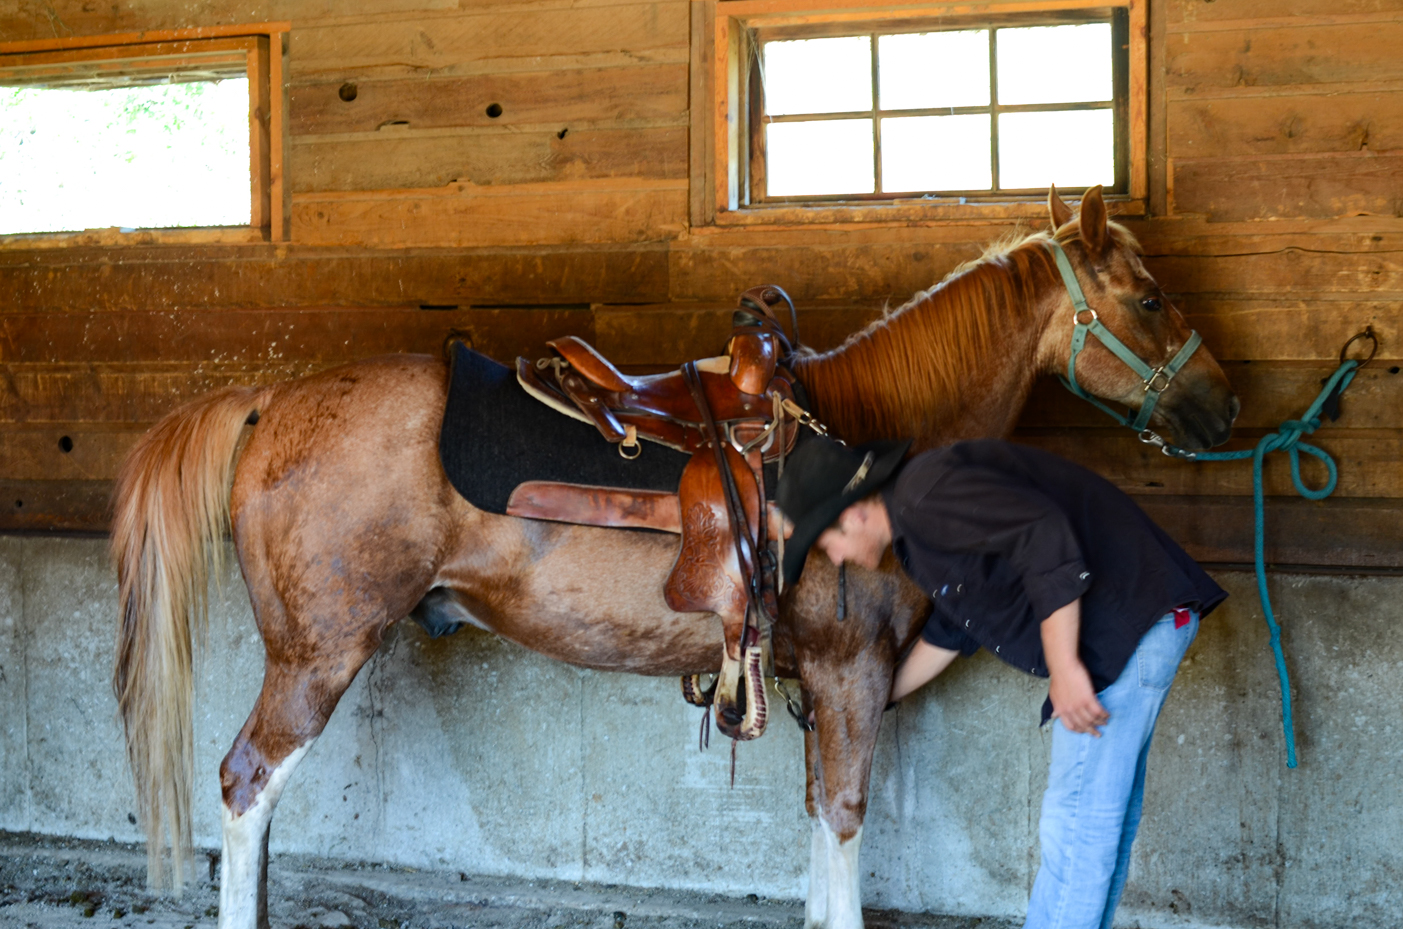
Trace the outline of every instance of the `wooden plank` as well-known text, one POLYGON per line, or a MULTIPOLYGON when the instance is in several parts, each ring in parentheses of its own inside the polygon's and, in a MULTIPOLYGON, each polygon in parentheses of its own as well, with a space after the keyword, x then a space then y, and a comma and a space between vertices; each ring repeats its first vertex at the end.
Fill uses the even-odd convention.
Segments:
POLYGON ((546 71, 482 75, 431 80, 364 80, 355 82, 356 96, 348 102, 341 97, 342 81, 297 86, 291 90, 291 131, 293 135, 374 131, 392 122, 403 122, 414 128, 552 126, 558 131, 575 123, 686 117, 688 93, 688 68, 683 63, 572 71, 546 71), (495 118, 486 111, 492 103, 501 108, 495 118))
POLYGON ((146 429, 147 425, 71 423, 34 426, 12 426, 4 430, 4 441, 0 443, 0 474, 7 480, 30 481, 89 481, 114 479, 125 454, 146 429))
POLYGON ((1165 69, 1166 5, 1160 1, 1149 4, 1147 45, 1148 59, 1148 94, 1147 145, 1146 154, 1150 188, 1146 202, 1148 216, 1161 216, 1167 214, 1166 133, 1166 80, 1165 69))
POLYGON ((1177 102, 1168 105, 1168 152, 1172 157, 1204 159, 1238 155, 1268 155, 1304 153, 1375 151, 1403 149, 1403 88, 1389 93, 1375 92, 1177 102))
POLYGON ((594 319, 588 310, 539 308, 452 308, 448 309, 327 307, 283 310, 215 310, 101 313, 0 314, 0 358, 12 373, 27 365, 76 365, 98 372, 101 365, 190 363, 223 366, 269 367, 276 370, 288 365, 322 367, 373 355, 398 352, 438 353, 449 333, 465 333, 479 351, 509 360, 517 354, 539 351, 545 340, 565 333, 591 337, 594 319))
POLYGON ((1319 301, 1288 298, 1276 300, 1223 298, 1187 295, 1175 301, 1191 326, 1200 331, 1215 357, 1221 361, 1264 360, 1321 361, 1334 363, 1344 342, 1367 325, 1373 326, 1381 342, 1376 366, 1385 367, 1403 356, 1403 304, 1396 302, 1362 301, 1319 301))
MULTIPOLYGON (((1403 502, 1397 499, 1333 498, 1317 502, 1298 499, 1271 499, 1266 507, 1265 557, 1269 564, 1359 567, 1363 568, 1403 568, 1403 546, 1398 545, 1398 526, 1403 524, 1403 502)), ((1251 500, 1239 497, 1166 496, 1135 496, 1142 508, 1195 558, 1202 562, 1248 564, 1254 560, 1254 521, 1251 500)))
POLYGON ((1256 159, 1176 160, 1172 163, 1171 210, 1178 212, 1203 213, 1216 220, 1264 220, 1282 217, 1312 218, 1367 214, 1403 217, 1403 153, 1376 154, 1367 150, 1353 153, 1270 156, 1256 159))
POLYGON ((405 251, 349 254, 298 248, 278 250, 266 246, 239 250, 130 248, 117 253, 99 249, 68 249, 49 252, 0 252, 0 305, 6 312, 156 310, 184 307, 391 306, 434 304, 647 303, 667 299, 668 256, 661 247, 554 249, 540 247, 420 253, 405 251))
POLYGON ((1158 216, 1152 219, 1127 218, 1119 221, 1135 232, 1146 254, 1153 255, 1176 254, 1218 255, 1251 252, 1265 253, 1291 247, 1322 251, 1389 252, 1403 246, 1403 223, 1394 217, 1346 217, 1327 220, 1282 219, 1266 225, 1256 222, 1216 223, 1194 216, 1158 216))
POLYGON ((918 291, 931 287, 959 263, 979 256, 983 242, 962 244, 898 241, 847 246, 792 243, 781 247, 716 247, 676 248, 669 254, 673 301, 732 301, 737 294, 758 283, 775 283, 785 288, 801 305, 816 301, 850 302, 857 300, 879 307, 885 300, 899 306, 918 291))
POLYGON ((631 54, 667 48, 687 50, 689 15, 688 2, 655 0, 650 2, 617 5, 515 10, 498 7, 454 16, 300 28, 292 34, 292 64, 295 75, 338 75, 350 78, 368 72, 430 75, 457 66, 494 59, 525 59, 625 51, 631 54))
MULTIPOLYGON (((1236 425, 1237 430, 1275 431, 1283 421, 1300 417, 1322 389, 1322 381, 1335 371, 1335 365, 1253 362, 1222 365, 1242 406, 1236 425)), ((1342 399, 1340 420, 1332 422, 1325 420, 1321 431, 1332 435, 1355 429, 1399 429, 1403 424, 1403 375, 1393 370, 1397 365, 1373 364, 1358 373, 1342 399)), ((1019 421, 1019 429, 1031 430, 1053 428, 1106 428, 1112 421, 1092 405, 1073 395, 1050 377, 1037 384, 1019 421)))
MULTIPOLYGON (((90 0, 51 0, 44 3, 7 3, 0 7, 0 35, 16 40, 45 41, 60 37, 102 37, 121 33, 209 28, 211 23, 229 18, 232 11, 229 4, 220 0, 142 0, 140 4, 95 3, 90 0)), ((299 28, 311 22, 345 16, 345 4, 336 0, 247 0, 238 5, 237 18, 242 23, 280 18, 295 22, 299 28)), ((439 10, 458 10, 460 0, 376 0, 376 10, 391 15, 439 10)))
MULTIPOLYGON (((1017 433, 1018 440, 1060 454, 1097 471, 1128 492, 1192 495, 1252 495, 1251 462, 1233 461, 1197 463, 1173 460, 1141 442, 1129 429, 1107 429, 1045 430, 1026 429, 1017 433)), ((1337 497, 1403 497, 1399 460, 1403 453, 1403 429, 1368 430, 1326 427, 1308 441, 1332 454, 1339 466, 1337 497)), ((1272 456, 1265 471, 1266 493, 1272 496, 1295 496, 1286 454, 1272 456)), ((1325 480, 1325 467, 1308 455, 1301 466, 1307 486, 1320 486, 1325 480)), ((1240 430, 1227 448, 1251 448, 1257 439, 1252 430, 1240 430)))
POLYGON ((6 387, 0 394, 0 424, 73 423, 152 423, 179 405, 210 391, 233 385, 265 385, 311 372, 322 365, 305 363, 231 365, 219 363, 191 362, 180 364, 0 364, 0 375, 6 387))
POLYGON ((112 487, 111 480, 20 480, 0 479, 0 532, 106 534, 109 526, 109 503, 112 487))
POLYGON ((291 146, 291 170, 296 192, 370 190, 441 186, 458 180, 480 185, 533 183, 598 178, 685 179, 687 168, 687 131, 685 127, 485 132, 384 133, 333 140, 302 141, 291 146))
POLYGON ((0 54, 19 54, 37 52, 71 50, 165 42, 184 42, 222 38, 279 34, 287 32, 292 26, 287 20, 210 25, 205 23, 166 29, 152 28, 147 24, 140 31, 122 31, 112 30, 100 35, 74 34, 70 28, 67 35, 59 35, 54 15, 47 15, 52 33, 29 39, 19 38, 24 26, 18 27, 16 33, 0 32, 7 40, 0 44, 0 54))
POLYGON ((1168 23, 1179 28, 1197 26, 1239 26, 1243 21, 1280 19, 1286 17, 1310 22, 1309 18, 1343 20, 1353 17, 1367 18, 1374 20, 1392 13, 1403 12, 1403 0, 1290 0, 1289 5, 1279 0, 1236 0, 1230 3, 1215 3, 1204 0, 1168 0, 1168 23))
POLYGON ((1166 42, 1168 87, 1199 90, 1247 85, 1256 86, 1391 80, 1403 79, 1403 58, 1397 51, 1403 40, 1403 22, 1391 17, 1376 21, 1296 28, 1278 26, 1180 34, 1166 42))
POLYGON ((716 0, 698 0, 691 4, 689 108, 690 122, 690 220, 693 227, 710 224, 715 218, 715 206, 712 195, 716 166, 712 163, 710 153, 715 150, 713 140, 714 122, 710 107, 713 97, 714 59, 716 0))
POLYGON ((1256 253, 1146 256, 1146 267, 1171 295, 1190 294, 1290 295, 1297 298, 1319 294, 1353 294, 1364 300, 1397 300, 1403 293, 1403 254, 1396 252, 1317 252, 1294 246, 1256 253))
MULTIPOLYGON (((596 347, 617 364, 652 369, 679 365, 685 361, 721 353, 730 334, 732 317, 736 304, 734 299, 705 304, 668 304, 655 306, 595 307, 596 347)), ((800 335, 804 345, 822 351, 835 346, 880 313, 880 308, 842 306, 810 307, 799 308, 800 335)), ((788 328, 787 309, 781 309, 781 316, 788 328)))
POLYGON ((286 75, 287 35, 283 33, 271 37, 269 45, 270 107, 269 125, 270 141, 269 173, 270 181, 270 216, 269 239, 273 242, 287 242, 290 238, 289 208, 292 187, 287 181, 287 148, 289 99, 286 75))
POLYGON ((376 247, 461 247, 558 245, 596 243, 634 243, 663 240, 679 236, 686 227, 687 194, 685 181, 645 181, 629 179, 622 182, 580 182, 499 187, 456 184, 437 189, 388 192, 384 194, 304 194, 293 198, 293 238, 304 244, 376 247))

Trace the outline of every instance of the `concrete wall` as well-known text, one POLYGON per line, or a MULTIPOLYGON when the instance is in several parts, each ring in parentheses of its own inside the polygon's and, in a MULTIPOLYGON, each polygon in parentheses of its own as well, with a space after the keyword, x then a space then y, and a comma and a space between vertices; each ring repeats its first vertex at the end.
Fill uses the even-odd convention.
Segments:
MULTIPOLYGON (((395 630, 361 675, 290 785, 273 826, 273 849, 425 867, 793 897, 804 892, 808 845, 800 735, 783 717, 763 740, 739 747, 736 789, 727 789, 727 746, 697 753, 695 710, 682 704, 674 681, 581 672, 471 630, 435 643, 409 624, 395 630)), ((1397 773, 1403 760, 1403 578, 1277 577, 1273 582, 1295 676, 1301 768, 1284 768, 1274 674, 1250 574, 1221 576, 1234 597, 1203 626, 1162 718, 1153 755, 1146 815, 1123 912, 1125 926, 1327 927, 1403 925, 1403 812, 1397 773)), ((1035 725, 1045 688, 985 657, 964 662, 887 718, 875 770, 864 852, 864 897, 870 906, 983 915, 1020 914, 1036 865, 1036 826, 1049 740, 1035 725)), ((138 840, 109 681, 116 587, 99 540, 0 538, 0 829, 138 840)), ((215 768, 255 698, 262 650, 233 564, 214 603, 197 711, 197 838, 217 846, 218 792, 215 768)))

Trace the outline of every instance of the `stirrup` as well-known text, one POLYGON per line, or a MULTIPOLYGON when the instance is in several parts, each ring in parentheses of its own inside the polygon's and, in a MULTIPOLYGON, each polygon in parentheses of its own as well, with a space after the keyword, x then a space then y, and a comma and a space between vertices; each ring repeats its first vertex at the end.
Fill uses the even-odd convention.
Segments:
POLYGON ((764 687, 763 654, 759 644, 744 649, 740 660, 725 659, 717 682, 714 700, 717 728, 726 737, 739 741, 750 741, 764 734, 768 719, 768 702, 764 687), (736 711, 743 698, 745 709, 743 715, 736 711))
POLYGON ((681 676, 681 687, 684 700, 692 705, 700 707, 708 707, 712 705, 719 680, 719 676, 715 677, 707 688, 703 688, 700 683, 701 675, 697 674, 681 676))

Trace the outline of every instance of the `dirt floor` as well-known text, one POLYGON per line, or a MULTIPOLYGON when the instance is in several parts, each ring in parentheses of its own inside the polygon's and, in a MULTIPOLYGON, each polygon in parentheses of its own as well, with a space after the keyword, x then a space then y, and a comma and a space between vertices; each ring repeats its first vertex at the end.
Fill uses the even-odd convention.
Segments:
MULTIPOLYGON (((803 919, 802 903, 615 886, 483 877, 448 871, 427 871, 371 865, 355 865, 296 856, 277 856, 270 865, 270 919, 275 929, 314 929, 342 927, 361 929, 443 929, 454 927, 502 929, 800 929, 803 919)), ((139 846, 0 832, 0 927, 48 929, 110 925, 164 929, 213 929, 217 922, 217 889, 213 856, 200 857, 200 880, 179 900, 148 894, 144 888, 145 854, 139 846)), ((1014 924, 1001 920, 867 911, 868 929, 1013 929, 1014 924)))

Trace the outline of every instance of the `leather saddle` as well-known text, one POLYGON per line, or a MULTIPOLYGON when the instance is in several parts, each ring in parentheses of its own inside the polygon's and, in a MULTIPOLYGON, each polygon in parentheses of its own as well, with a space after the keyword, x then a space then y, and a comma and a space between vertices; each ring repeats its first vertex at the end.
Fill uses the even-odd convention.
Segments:
POLYGON ((645 453, 645 440, 691 454, 675 494, 539 481, 520 484, 506 507, 509 515, 602 526, 657 529, 681 534, 678 555, 664 587, 667 606, 679 612, 713 612, 722 620, 725 644, 720 673, 705 691, 696 675, 683 679, 683 696, 695 705, 715 707, 717 727, 728 737, 745 741, 762 735, 769 715, 763 679, 771 665, 770 628, 777 610, 777 565, 768 544, 779 539, 766 498, 763 466, 789 453, 799 432, 789 424, 811 420, 796 400, 795 379, 783 363, 793 349, 773 309, 782 301, 794 305, 779 287, 767 286, 746 290, 733 317, 733 328, 723 355, 686 363, 676 371, 644 376, 625 375, 589 344, 572 335, 546 343, 555 354, 538 360, 517 359, 517 378, 526 392, 568 416, 593 424, 629 460, 645 453))

